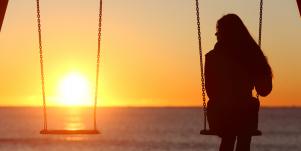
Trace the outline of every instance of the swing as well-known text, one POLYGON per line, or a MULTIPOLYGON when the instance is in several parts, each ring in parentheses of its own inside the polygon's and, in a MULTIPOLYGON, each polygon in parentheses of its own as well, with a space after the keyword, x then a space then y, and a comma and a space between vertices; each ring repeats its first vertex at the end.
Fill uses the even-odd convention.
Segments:
MULTIPOLYGON (((209 129, 207 129, 207 107, 205 95, 205 90, 204 73, 203 64, 201 39, 200 25, 199 6, 199 2, 200 1, 196 0, 196 13, 197 21, 198 37, 199 53, 200 57, 201 79, 202 95, 203 105, 204 127, 200 132, 201 135, 218 135, 217 132, 209 129)), ((259 27, 259 35, 258 44, 261 48, 261 44, 262 26, 263 4, 263 0, 260 0, 260 8, 259 27)), ((250 134, 253 136, 258 136, 262 135, 262 132, 260 130, 256 130, 250 134)), ((257 96, 258 98, 258 95, 257 96)))
POLYGON ((42 130, 41 129, 40 134, 55 134, 59 135, 70 134, 97 134, 101 133, 97 130, 96 119, 97 100, 98 96, 97 91, 98 93, 98 84, 100 56, 100 52, 101 32, 102 10, 102 0, 100 0, 99 16, 98 29, 98 46, 97 53, 96 72, 96 78, 94 104, 94 112, 93 117, 94 115, 93 125, 93 129, 89 129, 69 130, 56 130, 48 129, 47 124, 47 112, 45 92, 45 86, 44 73, 43 60, 42 41, 42 36, 40 18, 40 11, 39 0, 36 0, 37 6, 37 16, 39 40, 39 48, 40 60, 41 80, 42 86, 43 106, 43 117, 44 121, 43 122, 44 126, 42 130))

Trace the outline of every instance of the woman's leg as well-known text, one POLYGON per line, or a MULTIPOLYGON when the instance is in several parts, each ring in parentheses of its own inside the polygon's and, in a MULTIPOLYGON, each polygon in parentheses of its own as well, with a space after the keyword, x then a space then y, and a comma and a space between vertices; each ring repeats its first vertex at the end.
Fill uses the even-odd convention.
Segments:
POLYGON ((238 136, 237 139, 236 151, 250 151, 251 137, 252 136, 238 136))
POLYGON ((222 138, 219 151, 232 151, 234 150, 234 146, 236 138, 236 136, 224 136, 220 137, 222 138))

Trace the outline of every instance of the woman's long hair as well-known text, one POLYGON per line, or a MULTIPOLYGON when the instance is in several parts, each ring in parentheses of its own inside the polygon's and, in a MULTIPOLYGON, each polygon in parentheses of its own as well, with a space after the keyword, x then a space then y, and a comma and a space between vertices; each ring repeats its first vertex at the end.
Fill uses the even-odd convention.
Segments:
POLYGON ((247 47, 251 46, 256 47, 258 46, 254 39, 253 39, 245 25, 243 23, 241 19, 235 14, 227 14, 220 19, 218 20, 217 25, 218 32, 221 36, 221 41, 228 44, 234 44, 237 46, 247 46, 247 47))
POLYGON ((252 37, 240 18, 235 14, 228 14, 219 19, 217 23, 217 28, 220 39, 218 43, 222 43, 220 44, 227 47, 230 49, 226 49, 230 55, 241 61, 244 63, 251 73, 256 75, 263 74, 267 74, 271 76, 272 78, 272 73, 271 68, 268 63, 268 62, 261 49, 252 37))

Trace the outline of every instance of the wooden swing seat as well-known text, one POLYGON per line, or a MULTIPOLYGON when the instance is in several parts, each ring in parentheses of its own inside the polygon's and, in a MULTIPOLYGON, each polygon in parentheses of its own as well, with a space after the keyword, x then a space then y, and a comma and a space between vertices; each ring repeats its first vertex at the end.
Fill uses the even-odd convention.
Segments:
MULTIPOLYGON (((205 129, 204 129, 200 131, 200 134, 203 135, 217 135, 217 132, 211 130, 205 129)), ((261 136, 262 134, 263 133, 259 130, 256 130, 250 134, 253 136, 261 136)))
POLYGON ((78 130, 48 130, 48 129, 46 130, 44 129, 40 131, 40 134, 48 134, 59 135, 63 135, 78 134, 99 134, 101 133, 97 130, 86 130, 82 129, 78 130))

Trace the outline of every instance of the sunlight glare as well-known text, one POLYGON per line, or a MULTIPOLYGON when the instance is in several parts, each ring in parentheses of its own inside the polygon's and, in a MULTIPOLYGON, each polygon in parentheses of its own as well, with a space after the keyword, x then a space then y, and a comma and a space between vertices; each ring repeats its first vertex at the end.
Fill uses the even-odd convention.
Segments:
POLYGON ((88 80, 85 77, 78 73, 71 73, 62 79, 59 86, 59 104, 69 106, 85 106, 94 104, 92 102, 91 91, 88 80))

